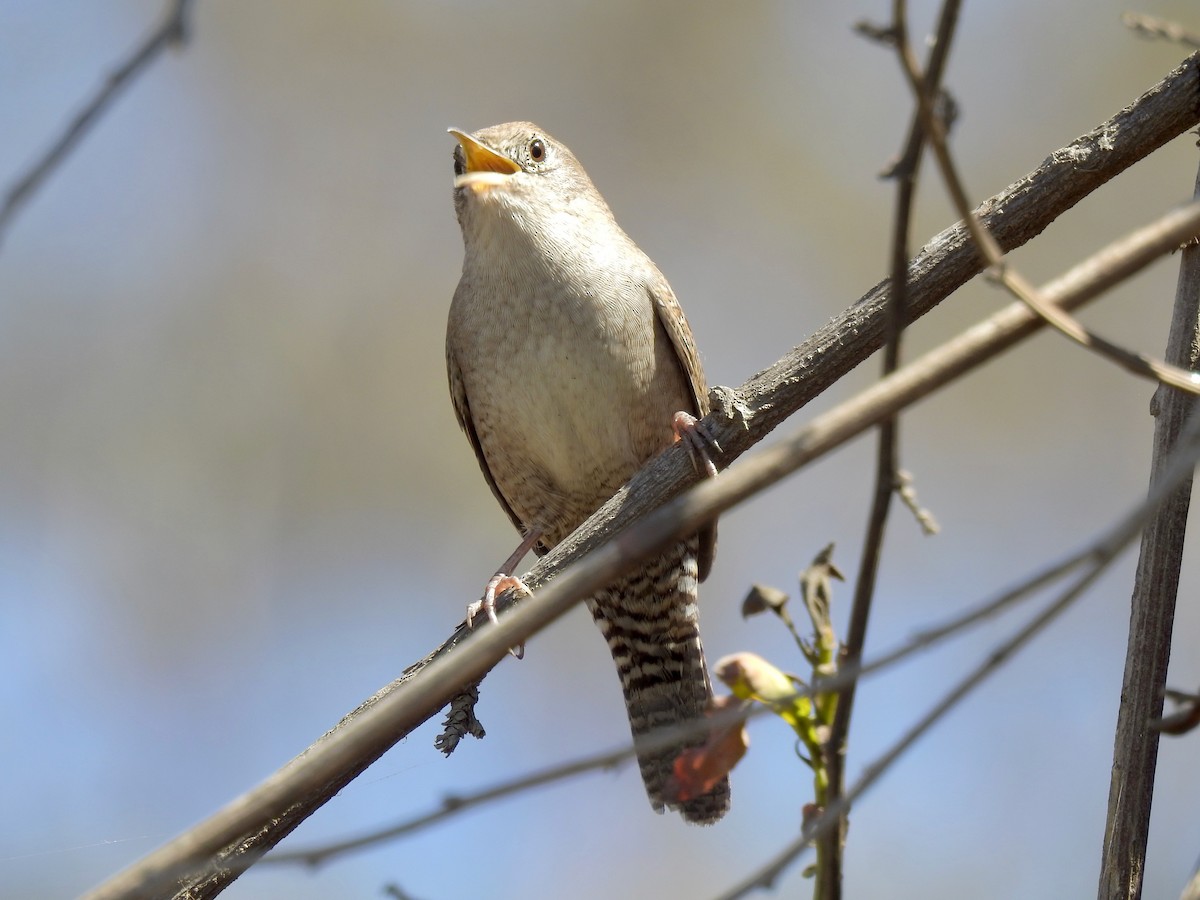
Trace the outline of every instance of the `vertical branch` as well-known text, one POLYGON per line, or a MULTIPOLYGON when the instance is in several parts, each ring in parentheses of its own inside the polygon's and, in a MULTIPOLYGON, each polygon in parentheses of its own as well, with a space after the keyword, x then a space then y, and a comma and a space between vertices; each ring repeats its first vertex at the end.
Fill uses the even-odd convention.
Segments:
MULTIPOLYGON (((1168 496, 1144 530, 1134 584, 1126 661, 1118 718, 1098 897, 1102 900, 1139 897, 1141 892, 1158 749, 1159 733, 1150 723, 1161 715, 1191 488, 1190 478, 1168 496)), ((1200 327, 1200 249, 1194 242, 1183 251, 1172 320, 1166 350, 1166 362, 1188 369, 1197 368, 1200 327)), ((1151 463, 1151 483, 1158 479, 1163 462, 1176 444, 1183 425, 1197 407, 1196 398, 1161 384, 1152 400, 1152 413, 1156 416, 1151 463)), ((1198 172, 1195 193, 1200 197, 1200 176, 1198 172)))
MULTIPOLYGON (((890 505, 898 476, 898 429, 896 419, 891 417, 880 424, 873 498, 858 572, 841 665, 855 666, 861 661, 890 505)), ((882 371, 884 377, 897 370, 900 360, 900 338, 907 319, 907 289, 910 223, 918 170, 925 145, 925 133, 918 110, 913 117, 904 152, 889 174, 896 180, 897 190, 890 264, 891 276, 882 371)), ((826 803, 829 808, 839 803, 845 791, 845 759, 857 681, 853 682, 840 693, 824 756, 828 780, 826 803)), ((841 900, 843 850, 848 826, 848 811, 844 811, 817 842, 817 860, 814 896, 818 900, 841 900)), ((943 5, 936 36, 926 68, 923 90, 932 103, 939 90, 960 6, 958 0, 949 0, 943 5)), ((891 37, 899 47, 907 44, 905 4, 896 0, 891 37)))

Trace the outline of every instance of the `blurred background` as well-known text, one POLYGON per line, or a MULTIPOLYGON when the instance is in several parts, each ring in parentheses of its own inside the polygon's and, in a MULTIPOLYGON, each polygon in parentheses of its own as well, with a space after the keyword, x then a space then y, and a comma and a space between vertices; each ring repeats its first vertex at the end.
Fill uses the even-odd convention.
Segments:
MULTIPOLYGON (((517 118, 535 120, 575 150, 623 225, 666 273, 689 315, 712 383, 736 385, 783 354, 885 276, 893 187, 877 177, 901 145, 912 107, 892 55, 851 34, 858 19, 886 20, 891 4, 596 0, 346 2, 199 0, 187 49, 166 55, 128 92, 15 221, 0 246, 0 767, 0 894, 31 899, 75 895, 165 841, 266 776, 447 635, 515 540, 454 420, 444 376, 443 325, 462 257, 450 199, 452 125, 470 130, 517 118)), ((1088 897, 1097 883, 1134 554, 1128 552, 1109 577, 923 741, 855 808, 847 850, 847 896, 909 898, 1088 897)), ((1048 334, 925 402, 904 419, 902 459, 944 532, 925 539, 902 511, 893 516, 868 650, 882 651, 1078 546, 1145 492, 1152 388, 1048 334)), ((226 894, 238 898, 378 897, 389 882, 417 897, 704 896, 726 888, 792 838, 812 785, 782 722, 759 720, 733 784, 734 809, 718 827, 700 830, 649 812, 635 767, 595 774, 491 807, 315 871, 257 867, 226 894)), ((946 80, 962 107, 953 145, 977 199, 996 192, 1150 88, 1186 54, 1127 33, 1111 0, 966 4, 946 80)), ((486 680, 480 712, 489 735, 442 759, 430 724, 392 751, 295 834, 292 847, 335 838, 423 811, 443 798, 628 739, 613 663, 584 611, 577 610, 486 680)), ((754 580, 795 591, 795 574, 831 539, 843 570, 853 573, 871 485, 872 443, 863 439, 723 519, 717 567, 701 593, 708 658, 748 649, 800 671, 792 642, 775 622, 739 618, 739 601, 754 580)), ((0 0, 0 184, 9 185, 164 13, 164 0, 0 0)), ((1182 137, 1065 216, 1015 260, 1039 282, 1192 194, 1195 138, 1182 137)), ((868 681, 859 695, 848 770, 851 779, 1016 623, 1009 619, 868 681)), ((1175 897, 1200 854, 1197 737, 1163 741, 1145 896, 1175 897)), ((1155 355, 1164 345, 1177 263, 1168 259, 1083 314, 1101 332, 1155 355)), ((909 333, 908 355, 930 348, 1006 302, 983 283, 970 285, 909 333)), ((1171 684, 1190 690, 1200 684, 1195 558, 1185 566, 1171 684)), ((928 171, 914 229, 917 245, 955 219, 928 171)), ((874 360, 813 405, 823 410, 875 378, 874 360)), ((1200 26, 1193 3, 1151 2, 1144 11, 1200 26)), ((915 36, 928 30, 936 4, 913 3, 915 36)), ((793 897, 808 892, 795 867, 780 887, 793 897)))

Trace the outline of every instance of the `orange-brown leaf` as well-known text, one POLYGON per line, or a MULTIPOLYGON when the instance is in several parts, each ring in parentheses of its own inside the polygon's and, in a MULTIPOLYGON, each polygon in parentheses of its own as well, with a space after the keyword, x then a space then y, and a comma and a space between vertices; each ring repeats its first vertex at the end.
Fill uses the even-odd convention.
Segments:
MULTIPOLYGON (((748 736, 742 722, 714 729, 702 746, 686 749, 676 757, 671 777, 664 786, 664 793, 670 802, 685 802, 708 793, 732 770, 744 755, 748 746, 748 736)), ((738 702, 734 697, 714 698, 713 709, 729 707, 738 702)))

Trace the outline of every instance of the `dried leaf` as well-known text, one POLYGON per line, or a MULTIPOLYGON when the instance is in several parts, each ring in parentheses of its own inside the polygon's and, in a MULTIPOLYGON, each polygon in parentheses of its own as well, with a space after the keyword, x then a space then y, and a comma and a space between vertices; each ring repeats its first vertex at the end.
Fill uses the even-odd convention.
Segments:
POLYGON ((452 700, 447 711, 443 725, 443 730, 435 739, 435 747, 447 756, 451 755, 461 739, 469 735, 481 740, 486 733, 482 724, 475 715, 475 707, 479 697, 479 684, 477 683, 457 694, 452 700))
POLYGON ((778 614, 786 607, 789 599, 787 593, 777 588, 767 585, 753 584, 742 605, 742 616, 746 618, 770 610, 778 614))
MULTIPOLYGON (((742 722, 714 729, 707 740, 702 746, 686 749, 677 756, 674 763, 672 775, 664 786, 664 793, 669 801, 675 803, 685 802, 710 792, 736 765, 744 755, 748 747, 748 735, 742 722)), ((712 706, 714 710, 726 708, 739 702, 733 697, 714 698, 712 706)))

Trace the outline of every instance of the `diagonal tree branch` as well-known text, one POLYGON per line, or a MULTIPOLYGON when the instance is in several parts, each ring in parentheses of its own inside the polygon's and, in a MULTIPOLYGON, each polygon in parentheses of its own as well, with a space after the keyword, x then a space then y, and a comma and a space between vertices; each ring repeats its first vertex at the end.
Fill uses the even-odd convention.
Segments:
POLYGON ((93 97, 72 119, 62 133, 38 160, 6 190, 0 208, 0 243, 9 224, 18 211, 78 144, 123 89, 127 87, 169 46, 182 44, 187 39, 189 10, 192 0, 172 0, 161 24, 108 77, 93 97))
MULTIPOLYGON (((91 892, 89 898, 160 897, 177 888, 181 897, 213 897, 408 732, 438 711, 456 692, 478 680, 514 646, 627 568, 741 500, 1035 332, 1040 324, 1023 306, 1007 308, 939 354, 930 354, 814 421, 801 433, 648 516, 646 514, 696 480, 685 452, 675 447, 654 460, 524 579, 537 594, 470 638, 462 627, 445 645, 348 715, 336 728, 261 785, 91 892), (643 515, 645 520, 609 539, 643 515)), ((1042 166, 979 208, 979 215, 1007 249, 1025 243, 1084 196, 1197 122, 1197 59, 1193 56, 1116 117, 1049 157, 1042 166)), ((739 391, 718 390, 710 424, 725 451, 723 463, 737 457, 880 346, 888 289, 883 283, 782 360, 750 379, 739 391)), ((1044 289, 1050 299, 1082 302, 1200 229, 1195 207, 1170 215, 1153 236, 1140 232, 1106 268, 1092 264, 1044 289)), ((909 267, 910 315, 926 313, 980 270, 977 256, 961 223, 934 238, 909 267)))

